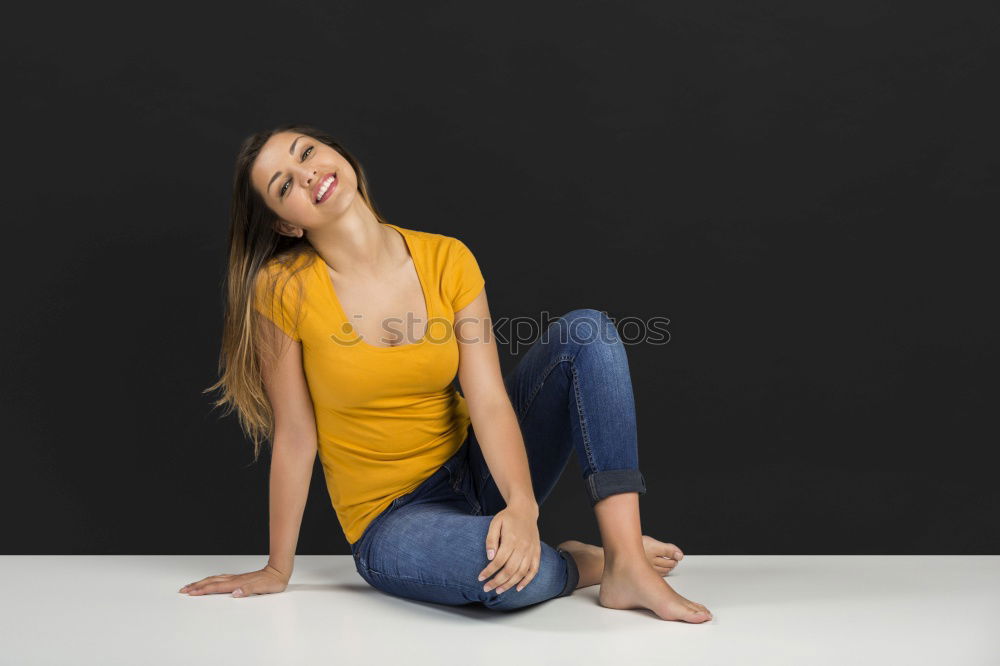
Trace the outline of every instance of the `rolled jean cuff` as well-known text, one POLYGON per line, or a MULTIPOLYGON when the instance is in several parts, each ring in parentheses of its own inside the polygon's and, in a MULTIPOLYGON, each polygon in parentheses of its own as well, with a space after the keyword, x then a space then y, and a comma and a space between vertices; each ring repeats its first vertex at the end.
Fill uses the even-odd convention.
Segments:
POLYGON ((575 590, 579 582, 579 569, 574 559, 570 553, 560 548, 556 548, 557 552, 567 563, 568 574, 566 584, 564 588, 556 598, 568 596, 575 590))
POLYGON ((636 492, 641 495, 646 494, 646 486, 644 478, 639 469, 608 470, 596 472, 587 477, 585 484, 592 506, 601 500, 611 495, 628 492, 636 492))

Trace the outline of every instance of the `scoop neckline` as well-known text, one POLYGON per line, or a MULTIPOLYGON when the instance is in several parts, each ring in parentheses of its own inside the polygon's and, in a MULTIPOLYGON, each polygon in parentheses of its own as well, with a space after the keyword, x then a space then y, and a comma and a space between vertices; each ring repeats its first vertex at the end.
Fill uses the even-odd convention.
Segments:
POLYGON ((386 221, 379 224, 395 229, 403 238, 413 263, 424 301, 427 320, 423 336, 417 341, 403 345, 387 346, 376 346, 367 342, 349 321, 337 295, 333 282, 329 273, 329 266, 317 251, 318 266, 328 294, 341 321, 341 327, 345 323, 349 325, 355 336, 355 342, 349 346, 356 348, 365 348, 379 353, 388 352, 395 352, 411 348, 419 348, 424 346, 430 332, 431 302, 428 296, 427 287, 420 265, 414 252, 409 234, 403 229, 386 221))

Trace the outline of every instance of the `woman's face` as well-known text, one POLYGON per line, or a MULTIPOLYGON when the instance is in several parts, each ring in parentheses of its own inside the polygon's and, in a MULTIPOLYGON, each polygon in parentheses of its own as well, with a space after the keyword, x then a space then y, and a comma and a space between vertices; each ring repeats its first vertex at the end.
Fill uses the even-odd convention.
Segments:
POLYGON ((259 152, 251 173, 251 182, 270 207, 281 219, 279 230, 287 235, 300 236, 307 230, 316 228, 339 216, 349 208, 357 190, 356 174, 348 161, 333 148, 307 135, 294 132, 280 132, 271 136, 259 152), (331 176, 335 177, 318 202, 316 197, 331 176))

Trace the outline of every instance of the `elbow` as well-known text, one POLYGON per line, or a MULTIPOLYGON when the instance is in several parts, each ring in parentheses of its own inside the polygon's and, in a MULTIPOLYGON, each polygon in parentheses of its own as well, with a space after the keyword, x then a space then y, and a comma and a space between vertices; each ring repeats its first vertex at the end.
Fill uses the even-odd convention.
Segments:
POLYGON ((513 408, 509 398, 505 392, 501 395, 488 397, 484 399, 479 397, 472 399, 467 399, 470 416, 474 422, 480 422, 491 419, 508 412, 513 413, 513 408))

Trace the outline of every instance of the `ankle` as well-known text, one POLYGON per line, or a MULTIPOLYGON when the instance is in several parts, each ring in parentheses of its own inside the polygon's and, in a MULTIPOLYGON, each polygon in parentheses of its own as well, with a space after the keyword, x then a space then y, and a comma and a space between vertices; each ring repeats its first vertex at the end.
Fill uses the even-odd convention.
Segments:
POLYGON ((648 566, 644 550, 626 549, 614 549, 604 548, 604 554, 605 570, 623 570, 632 568, 638 566, 648 566))

